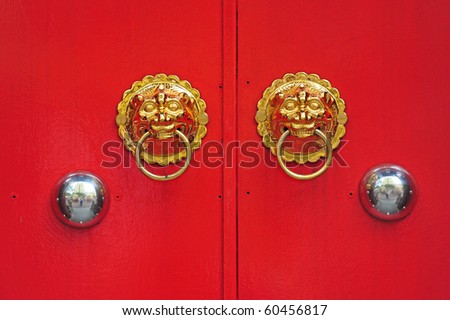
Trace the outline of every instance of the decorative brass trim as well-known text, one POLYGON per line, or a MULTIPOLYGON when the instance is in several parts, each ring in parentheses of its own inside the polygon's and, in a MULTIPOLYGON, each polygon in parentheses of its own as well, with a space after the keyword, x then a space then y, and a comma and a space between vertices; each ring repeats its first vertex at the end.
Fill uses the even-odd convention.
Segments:
POLYGON ((258 132, 262 137, 263 142, 266 147, 270 148, 273 154, 277 154, 277 142, 286 129, 291 131, 291 143, 302 145, 296 150, 283 150, 282 159, 288 162, 296 161, 298 163, 315 162, 326 156, 325 143, 318 137, 314 137, 314 131, 318 129, 324 133, 330 141, 333 149, 337 148, 346 130, 344 126, 348 119, 345 111, 345 104, 338 90, 332 87, 329 81, 322 79, 316 74, 308 74, 304 72, 299 72, 295 74, 288 73, 281 79, 276 79, 264 92, 263 96, 258 103, 258 109, 255 118, 258 124, 258 132), (305 148, 307 143, 314 144, 316 151, 309 152, 311 148, 305 148), (305 149, 308 152, 300 152, 305 149))
MULTIPOLYGON (((124 92, 122 101, 118 104, 118 113, 116 120, 119 136, 123 139, 125 148, 135 155, 137 143, 146 132, 151 132, 151 137, 147 139, 157 143, 163 141, 181 142, 175 130, 179 130, 188 138, 192 151, 201 147, 202 139, 207 133, 206 125, 209 120, 206 111, 206 102, 200 98, 200 92, 196 89, 186 80, 182 80, 175 75, 158 74, 154 76, 148 74, 140 81, 134 82, 131 88, 124 92)), ((155 154, 145 151, 149 144, 144 142, 140 154, 144 161, 150 164, 156 163, 165 166, 171 163, 175 163, 186 157, 186 148, 174 154, 155 154)))

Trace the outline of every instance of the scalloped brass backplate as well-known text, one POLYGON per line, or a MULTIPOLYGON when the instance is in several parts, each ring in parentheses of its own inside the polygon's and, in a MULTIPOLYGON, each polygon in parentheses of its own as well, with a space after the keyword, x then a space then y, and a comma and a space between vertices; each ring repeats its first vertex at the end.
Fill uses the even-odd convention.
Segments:
POLYGON ((182 80, 176 75, 157 74, 145 76, 141 81, 136 81, 129 90, 124 92, 122 101, 118 104, 118 113, 116 120, 119 135, 124 141, 125 148, 135 154, 137 144, 143 135, 149 132, 149 137, 142 143, 141 157, 146 162, 152 164, 166 165, 177 162, 186 157, 186 146, 180 140, 177 130, 187 137, 192 150, 198 149, 201 145, 202 139, 206 134, 207 130, 208 117, 205 112, 206 104, 200 97, 199 91, 193 88, 188 81, 182 80))
POLYGON ((320 79, 318 75, 301 72, 295 74, 286 74, 283 78, 273 81, 272 85, 266 89, 258 104, 258 110, 255 118, 258 123, 258 132, 262 137, 265 146, 271 149, 272 153, 276 155, 276 146, 277 142, 285 131, 289 129, 290 135, 285 139, 282 157, 286 162, 296 161, 297 163, 314 162, 325 156, 325 142, 313 133, 317 130, 324 132, 333 149, 337 148, 346 131, 344 126, 347 121, 347 116, 345 112, 345 103, 340 97, 339 91, 331 86, 330 82, 324 79, 320 79))

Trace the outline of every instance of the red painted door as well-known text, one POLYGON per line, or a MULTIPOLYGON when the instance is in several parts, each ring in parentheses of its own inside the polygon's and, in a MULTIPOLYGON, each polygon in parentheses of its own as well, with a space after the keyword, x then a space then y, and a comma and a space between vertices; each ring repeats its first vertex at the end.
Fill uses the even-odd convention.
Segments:
MULTIPOLYGON (((371 1, 364 5, 348 1, 179 1, 169 3, 142 1, 3 1, 0 5, 2 50, 0 64, 2 83, 4 139, 0 170, 1 219, 0 226, 0 298, 27 299, 219 299, 223 298, 260 299, 379 299, 421 299, 450 298, 450 258, 447 254, 450 232, 445 186, 450 177, 445 169, 448 105, 446 86, 450 84, 447 39, 450 33, 449 6, 444 0, 428 4, 417 1, 371 1), (103 165, 111 159, 102 152, 106 142, 120 143, 115 118, 122 93, 143 76, 162 72, 176 75, 191 82, 205 100, 210 121, 204 142, 223 142, 226 165, 191 167, 179 179, 161 183, 146 178, 136 167, 132 156, 120 146, 115 150, 121 154, 121 163, 113 168, 103 165), (251 168, 240 166, 238 160, 250 160, 234 147, 239 143, 260 141, 254 118, 258 99, 274 79, 298 70, 318 74, 339 89, 347 105, 348 120, 344 147, 334 151, 347 165, 336 163, 322 176, 310 181, 296 181, 286 175, 279 166, 271 167, 262 162, 251 168), (359 180, 370 167, 380 163, 397 163, 412 172, 419 189, 419 200, 412 214, 400 222, 384 223, 369 217, 359 203, 357 191, 359 180), (97 226, 83 230, 70 228, 58 222, 51 208, 51 189, 64 174, 78 170, 88 170, 105 179, 112 199, 107 217, 97 226)), ((276 161, 263 146, 255 149, 260 159, 276 161)), ((196 159, 203 161, 204 148, 193 153, 196 159)))
MULTIPOLYGON (((446 92, 450 82, 449 44, 450 24, 447 16, 450 9, 448 1, 375 1, 365 2, 343 1, 239 1, 238 31, 239 49, 238 137, 240 141, 259 140, 254 118, 257 102, 271 82, 289 72, 304 71, 317 74, 330 81, 340 92, 347 105, 348 120, 345 147, 335 150, 349 166, 339 165, 336 160, 326 173, 312 181, 297 181, 287 176, 280 168, 269 168, 263 163, 253 169, 238 169, 239 202, 238 207, 238 252, 239 298, 292 299, 450 299, 450 258, 448 251, 450 240, 450 222, 446 186, 450 176, 446 168, 448 152, 445 143, 448 136, 449 96, 446 92), (415 178, 419 191, 418 201, 413 213, 401 222, 387 223, 372 219, 360 205, 357 190, 360 179, 370 167, 381 163, 396 163, 410 171, 415 178)), ((260 155, 269 154, 267 148, 259 148, 260 155)))
POLYGON ((119 142, 115 120, 118 105, 124 91, 147 74, 167 73, 176 75, 191 82, 206 102, 210 123, 206 140, 220 141, 222 134, 222 88, 222 3, 218 1, 178 1, 175 5, 169 2, 129 1, 31 1, 4 1, 0 4, 2 52, 0 62, 3 121, 5 134, 2 145, 1 175, 0 270, 0 298, 125 299, 219 299, 223 297, 222 272, 222 177, 221 169, 191 168, 180 178, 164 183, 150 180, 139 171, 128 151, 124 151, 122 146, 110 150, 125 154, 123 161, 113 169, 101 165, 114 159, 102 154, 102 146, 109 141, 119 142), (73 229, 61 224, 52 212, 50 197, 52 188, 63 175, 74 170, 89 170, 105 179, 112 199, 108 215, 98 226, 84 230, 73 229))

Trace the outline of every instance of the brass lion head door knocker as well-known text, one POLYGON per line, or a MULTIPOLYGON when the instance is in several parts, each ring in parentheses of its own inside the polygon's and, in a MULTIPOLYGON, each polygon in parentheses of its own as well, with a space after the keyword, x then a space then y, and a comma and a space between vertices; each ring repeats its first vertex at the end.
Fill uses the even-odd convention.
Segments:
POLYGON ((337 89, 333 88, 328 80, 320 79, 318 75, 300 72, 296 74, 287 74, 281 79, 275 80, 270 87, 265 90, 262 98, 258 103, 258 110, 255 118, 258 123, 258 132, 262 137, 264 145, 269 148, 277 157, 279 164, 288 175, 299 180, 307 180, 312 179, 324 173, 331 163, 332 157, 332 150, 338 147, 341 138, 345 133, 345 124, 348 118, 344 111, 345 105, 337 89), (288 168, 285 163, 295 161, 300 164, 317 161, 322 157, 326 158, 324 165, 316 172, 306 175, 295 173, 288 168))
POLYGON ((206 125, 209 119, 205 112, 206 104, 200 97, 199 91, 193 88, 189 82, 180 79, 174 75, 157 74, 156 76, 147 76, 133 84, 131 89, 124 92, 122 101, 118 104, 118 114, 115 121, 119 127, 119 135, 124 141, 125 148, 132 152, 141 171, 150 178, 161 181, 174 179, 182 174, 189 165, 192 151, 200 147, 202 139, 206 134, 206 125), (176 173, 165 175, 157 175, 147 170, 142 163, 142 159, 149 164, 156 164, 164 166, 186 159, 184 164, 176 173))

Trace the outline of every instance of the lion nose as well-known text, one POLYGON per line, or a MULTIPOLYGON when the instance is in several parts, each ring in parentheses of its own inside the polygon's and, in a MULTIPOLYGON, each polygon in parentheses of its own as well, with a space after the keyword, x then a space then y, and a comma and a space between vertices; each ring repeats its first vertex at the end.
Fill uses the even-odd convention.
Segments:
POLYGON ((159 121, 165 121, 165 117, 163 113, 160 113, 159 121))
POLYGON ((301 120, 306 120, 306 112, 301 112, 301 120))

